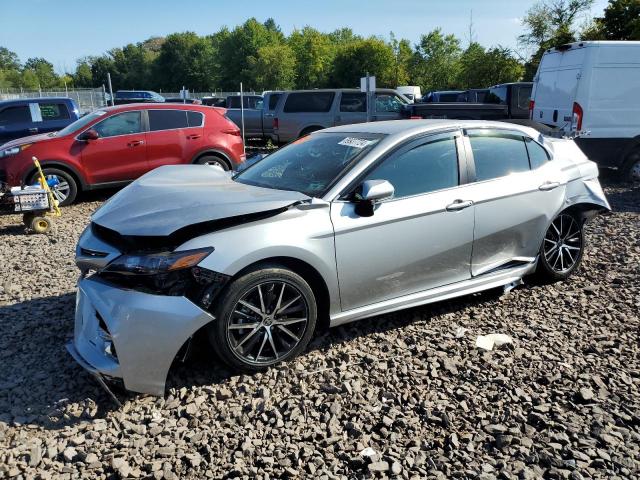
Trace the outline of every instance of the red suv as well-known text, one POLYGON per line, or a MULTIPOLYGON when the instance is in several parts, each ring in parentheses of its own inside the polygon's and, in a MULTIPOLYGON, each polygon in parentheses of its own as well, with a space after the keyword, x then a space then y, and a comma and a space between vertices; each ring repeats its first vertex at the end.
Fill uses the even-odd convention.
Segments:
POLYGON ((132 181, 148 171, 163 165, 196 163, 217 165, 226 170, 233 169, 245 159, 240 131, 234 123, 225 117, 225 110, 208 106, 169 104, 131 104, 96 110, 57 132, 20 138, 0 146, 0 178, 13 186, 36 183, 34 167, 31 158, 35 155, 41 162, 47 178, 57 177, 59 182, 53 192, 63 206, 72 203, 79 191, 116 186, 132 181))

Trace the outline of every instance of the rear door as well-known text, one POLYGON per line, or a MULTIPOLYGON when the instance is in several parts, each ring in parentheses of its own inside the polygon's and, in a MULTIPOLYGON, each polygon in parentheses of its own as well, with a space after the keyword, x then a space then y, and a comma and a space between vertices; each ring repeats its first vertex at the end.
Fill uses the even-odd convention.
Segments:
POLYGON ((10 105, 0 109, 0 145, 11 140, 31 135, 38 134, 37 130, 32 131, 31 129, 34 128, 30 107, 26 104, 19 104, 17 105, 10 105))
POLYGON ((47 101, 39 101, 37 102, 39 113, 40 121, 37 123, 38 133, 43 133, 60 130, 71 123, 71 113, 68 106, 65 102, 47 101))
POLYGON ((278 103, 280 99, 284 95, 281 93, 269 93, 265 98, 263 104, 263 131, 265 137, 271 137, 274 133, 274 122, 275 114, 278 103))
POLYGON ((295 139, 310 129, 326 128, 334 124, 335 118, 333 106, 336 95, 335 91, 312 91, 308 92, 290 92, 287 96, 283 104, 282 109, 278 114, 278 127, 277 132, 280 142, 287 142, 295 139))
POLYGON ((338 110, 335 116, 335 125, 344 125, 348 124, 361 123, 366 121, 366 94, 359 92, 341 92, 338 110))
POLYGON ((537 75, 534 79, 535 87, 533 120, 544 124, 558 127, 568 132, 570 130, 573 105, 586 54, 586 48, 572 48, 565 51, 556 51, 545 54, 542 59, 537 75))
POLYGON ((123 112, 110 116, 90 127, 97 131, 99 136, 97 140, 79 141, 71 148, 80 150, 83 166, 91 184, 134 180, 149 170, 146 157, 146 141, 141 110, 123 112))
POLYGON ((332 203, 331 216, 335 232, 335 244, 342 309, 347 310, 464 280, 471 278, 470 265, 472 251, 474 207, 467 199, 467 185, 463 184, 467 170, 460 168, 463 152, 460 141, 461 133, 457 131, 428 136, 411 142, 384 159, 364 176, 362 180, 387 180, 395 187, 394 198, 378 204, 372 216, 362 217, 355 213, 356 203, 339 200, 332 203))
POLYGON ((473 156, 471 177, 476 180, 468 186, 468 196, 475 204, 475 220, 472 263, 472 275, 477 276, 513 262, 531 263, 536 257, 546 228, 563 205, 565 186, 562 173, 554 162, 549 161, 549 154, 541 145, 517 131, 493 129, 468 129, 466 133, 465 141, 473 156))
POLYGON ((149 130, 146 135, 147 147, 147 160, 149 170, 165 165, 189 163, 202 148, 205 140, 203 134, 204 114, 196 111, 165 109, 147 109, 149 130))

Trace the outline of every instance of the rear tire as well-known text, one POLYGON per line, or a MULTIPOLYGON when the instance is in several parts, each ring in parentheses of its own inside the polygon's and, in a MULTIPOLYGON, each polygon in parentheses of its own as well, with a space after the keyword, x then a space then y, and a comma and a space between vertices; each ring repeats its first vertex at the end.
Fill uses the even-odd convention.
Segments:
MULTIPOLYGON (((71 204, 75 201, 78 191, 77 183, 73 176, 67 172, 57 168, 46 167, 42 168, 45 178, 57 177, 60 183, 56 186, 51 188, 52 193, 55 199, 59 201, 59 206, 66 206, 71 204)), ((31 185, 39 182, 39 175, 36 171, 30 178, 28 182, 31 185)))
POLYGON ((314 332, 317 318, 317 306, 313 291, 307 282, 297 273, 278 265, 267 265, 245 274, 231 283, 221 298, 214 312, 216 320, 209 325, 209 340, 220 359, 234 370, 242 372, 252 372, 263 371, 270 366, 295 357, 306 348, 314 332))
POLYGON ((217 166, 221 168, 225 171, 230 170, 230 166, 225 160, 218 156, 214 155, 204 155, 196 160, 195 164, 206 165, 217 166))
POLYGON ((563 212, 556 217, 548 228, 540 248, 536 276, 544 282, 553 282, 567 279, 579 268, 583 255, 585 245, 584 224, 582 219, 572 214, 563 212))
POLYGON ((323 129, 324 128, 319 126, 316 126, 312 127, 308 127, 306 128, 300 133, 299 138, 301 138, 312 133, 323 129))
POLYGON ((43 216, 34 216, 30 222, 29 227, 34 233, 41 234, 45 234, 49 232, 51 228, 51 223, 49 219, 43 216))

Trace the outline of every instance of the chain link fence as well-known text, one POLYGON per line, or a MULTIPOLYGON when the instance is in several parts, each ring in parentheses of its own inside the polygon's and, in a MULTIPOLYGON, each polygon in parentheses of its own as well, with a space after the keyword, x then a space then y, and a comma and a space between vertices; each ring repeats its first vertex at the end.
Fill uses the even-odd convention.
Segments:
POLYGON ((91 89, 68 89, 46 90, 1 89, 0 90, 0 100, 7 100, 48 97, 65 97, 75 100, 82 114, 90 112, 99 108, 107 106, 107 97, 103 87, 91 89))

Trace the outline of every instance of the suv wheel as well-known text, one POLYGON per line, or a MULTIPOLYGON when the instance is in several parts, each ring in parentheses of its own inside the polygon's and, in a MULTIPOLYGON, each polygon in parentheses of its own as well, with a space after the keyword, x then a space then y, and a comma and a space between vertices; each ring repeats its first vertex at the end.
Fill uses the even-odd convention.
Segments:
POLYGON ((206 165, 216 166, 226 171, 228 171, 230 168, 226 161, 219 157, 214 155, 204 155, 196 160, 195 164, 206 165))
POLYGON ((640 183, 640 148, 637 148, 631 152, 626 159, 622 169, 623 180, 627 180, 633 182, 640 183))
MULTIPOLYGON (((58 180, 58 184, 52 187, 51 190, 54 198, 58 200, 60 206, 66 206, 74 202, 78 192, 77 184, 73 176, 65 171, 55 168, 48 168, 46 167, 42 169, 46 179, 49 180, 56 178, 58 180)), ((31 177, 28 183, 32 185, 38 183, 39 179, 38 173, 36 172, 31 177)))
POLYGON ((216 319, 209 327, 209 339, 219 357, 233 369, 248 372, 260 371, 271 365, 293 358, 305 349, 314 331, 317 317, 317 309, 315 297, 309 284, 295 272, 279 266, 267 266, 244 275, 233 282, 226 291, 214 313, 216 319))
POLYGON ((584 251, 585 239, 582 220, 568 213, 562 213, 553 220, 546 233, 539 254, 539 260, 536 272, 543 280, 554 281, 563 280, 569 277, 580 265, 584 251))

